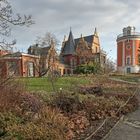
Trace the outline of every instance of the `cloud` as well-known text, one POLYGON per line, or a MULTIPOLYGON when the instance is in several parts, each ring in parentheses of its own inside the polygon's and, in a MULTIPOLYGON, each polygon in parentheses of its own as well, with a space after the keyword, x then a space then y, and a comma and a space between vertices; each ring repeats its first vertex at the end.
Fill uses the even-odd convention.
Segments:
POLYGON ((100 37, 100 41, 103 48, 107 51, 112 50, 111 56, 113 52, 113 58, 116 59, 116 36, 122 32, 122 28, 129 25, 136 26, 137 31, 140 30, 140 26, 138 18, 140 14, 139 3, 140 5, 140 0, 135 0, 135 2, 131 0, 13 0, 15 1, 9 0, 13 7, 15 12, 23 14, 31 14, 36 23, 36 24, 28 28, 14 28, 12 38, 17 38, 17 46, 27 48, 33 43, 37 36, 44 36, 45 32, 50 31, 54 33, 62 43, 63 36, 66 34, 68 36, 70 26, 72 27, 73 33, 75 37, 79 37, 81 33, 85 35, 93 34, 95 26, 97 27, 100 37))

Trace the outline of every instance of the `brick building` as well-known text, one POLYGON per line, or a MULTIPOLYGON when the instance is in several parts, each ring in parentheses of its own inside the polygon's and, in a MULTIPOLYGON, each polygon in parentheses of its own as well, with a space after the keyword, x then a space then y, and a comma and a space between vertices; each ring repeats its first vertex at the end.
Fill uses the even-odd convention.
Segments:
POLYGON ((85 36, 83 38, 82 34, 80 38, 78 38, 74 39, 71 29, 69 34, 68 41, 64 36, 64 41, 63 41, 60 55, 60 59, 61 63, 65 64, 67 66, 67 70, 64 69, 64 74, 68 74, 73 73, 74 69, 79 65, 86 63, 88 61, 92 61, 96 62, 100 64, 102 68, 105 68, 106 54, 105 52, 101 50, 99 39, 99 37, 97 33, 96 29, 96 27, 93 35, 85 36))
POLYGON ((38 67, 39 63, 39 57, 34 55, 31 55, 19 52, 17 52, 15 53, 7 54, 2 56, 1 58, 0 56, 0 73, 1 77, 13 76, 26 77, 37 77, 39 75, 38 71, 39 71, 38 67))
POLYGON ((119 35, 118 34, 117 41, 117 68, 118 72, 126 74, 124 73, 136 73, 140 72, 139 59, 140 55, 138 51, 138 50, 140 46, 140 33, 136 32, 135 31, 135 27, 131 27, 129 26, 125 28, 123 28, 123 33, 119 35))
POLYGON ((96 62, 100 64, 102 68, 105 68, 106 54, 101 50, 100 45, 99 38, 96 29, 95 30, 93 35, 85 36, 83 38, 82 34, 81 37, 76 39, 74 39, 71 29, 69 35, 68 40, 64 39, 62 46, 60 55, 57 54, 53 41, 52 40, 50 45, 45 47, 41 47, 37 44, 33 45, 28 48, 28 54, 23 53, 19 52, 16 53, 0 52, 0 75, 4 77, 12 75, 16 76, 27 77, 32 77, 43 76, 47 74, 50 70, 54 72, 56 72, 61 75, 68 74, 73 74, 74 69, 79 65, 84 64, 88 61, 96 62))
POLYGON ((5 50, 1 49, 0 52, 0 56, 7 55, 5 54, 13 53, 11 51, 7 50, 5 50))
MULTIPOLYGON (((28 48, 28 54, 23 53, 19 52, 13 53, 2 53, 2 54, 0 58, 0 76, 3 77, 11 76, 28 77, 35 77, 47 75, 48 71, 52 71, 58 74, 64 75, 63 74, 64 65, 59 63, 59 57, 55 49, 54 43, 52 42, 51 41, 51 45, 43 48, 39 47, 38 44, 33 45, 28 48)), ((66 65, 65 68, 66 70, 66 65)))
POLYGON ((61 73, 60 69, 59 68, 60 64, 59 63, 59 57, 56 51, 53 41, 52 41, 50 45, 46 47, 41 47, 37 44, 33 45, 28 48, 28 54, 33 55, 35 55, 39 57, 39 64, 40 74, 39 72, 40 76, 46 75, 49 70, 51 70, 52 71, 61 73))

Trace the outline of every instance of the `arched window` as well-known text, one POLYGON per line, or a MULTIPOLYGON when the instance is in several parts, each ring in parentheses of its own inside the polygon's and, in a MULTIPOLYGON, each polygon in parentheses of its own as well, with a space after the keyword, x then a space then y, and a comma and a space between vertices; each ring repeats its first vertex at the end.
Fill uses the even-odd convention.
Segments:
POLYGON ((126 64, 129 65, 131 64, 131 59, 129 55, 126 59, 126 64))

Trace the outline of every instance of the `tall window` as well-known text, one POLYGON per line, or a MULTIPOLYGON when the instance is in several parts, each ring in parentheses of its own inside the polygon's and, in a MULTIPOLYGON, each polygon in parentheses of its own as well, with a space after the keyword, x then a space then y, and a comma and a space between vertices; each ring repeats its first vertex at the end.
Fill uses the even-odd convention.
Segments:
POLYGON ((131 64, 131 60, 130 57, 127 57, 126 60, 126 64, 129 65, 131 64))
POLYGON ((80 64, 84 64, 85 63, 85 59, 86 58, 82 57, 80 59, 80 64))
POLYGON ((96 46, 96 54, 98 52, 98 48, 96 46))
POLYGON ((18 62, 14 61, 11 61, 7 62, 8 75, 11 76, 15 76, 16 75, 17 77, 19 73, 18 62))
POLYGON ((28 70, 28 77, 33 77, 34 75, 34 66, 33 62, 28 62, 27 66, 28 70))

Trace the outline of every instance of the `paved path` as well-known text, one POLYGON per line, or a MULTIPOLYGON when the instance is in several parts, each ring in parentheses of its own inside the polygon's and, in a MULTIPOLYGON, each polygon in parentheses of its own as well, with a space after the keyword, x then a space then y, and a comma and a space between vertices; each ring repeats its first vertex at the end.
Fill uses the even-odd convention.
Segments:
POLYGON ((140 140, 140 92, 139 90, 137 97, 139 101, 139 107, 136 111, 125 116, 112 131, 105 140, 140 140))
POLYGON ((116 78, 108 78, 111 80, 121 82, 131 84, 139 84, 137 82, 133 82, 120 79, 116 78))

